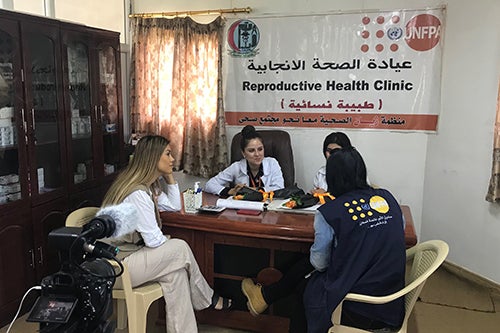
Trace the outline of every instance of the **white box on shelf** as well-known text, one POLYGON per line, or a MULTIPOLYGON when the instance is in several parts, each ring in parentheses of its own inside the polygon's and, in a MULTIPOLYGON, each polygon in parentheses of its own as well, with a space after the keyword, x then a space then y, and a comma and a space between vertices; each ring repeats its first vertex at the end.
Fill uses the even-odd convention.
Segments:
POLYGON ((12 107, 2 107, 4 108, 0 108, 0 118, 13 118, 14 116, 14 108, 12 107))
POLYGON ((12 127, 12 118, 8 117, 10 118, 0 118, 0 127, 12 127))

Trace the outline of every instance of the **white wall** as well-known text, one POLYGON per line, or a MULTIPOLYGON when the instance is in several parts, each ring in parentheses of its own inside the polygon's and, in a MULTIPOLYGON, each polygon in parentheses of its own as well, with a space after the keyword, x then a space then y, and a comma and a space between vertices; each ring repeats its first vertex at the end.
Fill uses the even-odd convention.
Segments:
POLYGON ((108 30, 120 32, 120 43, 126 43, 126 34, 128 31, 128 8, 129 0, 87 0, 83 1, 71 0, 0 0, 0 8, 42 16, 44 16, 77 23, 108 30))
POLYGON ((44 0, 47 1, 54 1, 55 18, 84 24, 91 26, 113 31, 120 32, 120 39, 121 43, 125 43, 125 35, 127 20, 125 19, 126 15, 124 4, 124 0, 87 0, 83 1, 77 0, 44 0))
POLYGON ((443 107, 438 136, 429 137, 425 175, 424 189, 422 239, 441 238, 450 243, 451 251, 448 259, 495 281, 500 283, 500 268, 498 256, 500 252, 500 205, 487 203, 484 199, 488 185, 492 159, 493 129, 499 80, 500 56, 500 0, 482 0, 480 1, 459 1, 461 4, 449 4, 448 9, 444 59, 442 99, 443 107))
MULTIPOLYGON (((156 12, 244 7, 250 6, 254 11, 247 16, 260 16, 266 14, 300 14, 371 9, 397 9, 435 7, 443 4, 447 5, 447 14, 443 63, 442 102, 438 132, 434 134, 412 133, 400 133, 380 131, 346 131, 353 143, 362 153, 369 169, 369 177, 372 182, 389 189, 398 197, 401 203, 410 205, 420 241, 439 238, 448 242, 451 248, 449 260, 500 284, 500 265, 496 264, 500 250, 500 205, 487 203, 484 199, 488 184, 491 167, 493 132, 500 63, 500 0, 466 0, 442 1, 424 0, 417 3, 412 0, 340 0, 336 1, 316 0, 266 0, 244 1, 215 0, 211 1, 195 0, 188 2, 181 0, 133 0, 133 12, 156 12)), ((292 137, 298 186, 310 189, 314 173, 323 162, 321 148, 322 140, 330 131, 321 129, 287 129, 292 137)), ((227 133, 229 139, 242 128, 228 126, 227 133)))

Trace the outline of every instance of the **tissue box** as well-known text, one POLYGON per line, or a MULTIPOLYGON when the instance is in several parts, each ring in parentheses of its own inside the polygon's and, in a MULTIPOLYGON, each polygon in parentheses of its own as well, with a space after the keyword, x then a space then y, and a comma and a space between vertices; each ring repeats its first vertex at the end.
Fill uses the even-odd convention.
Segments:
POLYGON ((189 190, 184 192, 183 191, 184 211, 187 213, 196 213, 198 209, 202 206, 202 192, 195 193, 189 190))

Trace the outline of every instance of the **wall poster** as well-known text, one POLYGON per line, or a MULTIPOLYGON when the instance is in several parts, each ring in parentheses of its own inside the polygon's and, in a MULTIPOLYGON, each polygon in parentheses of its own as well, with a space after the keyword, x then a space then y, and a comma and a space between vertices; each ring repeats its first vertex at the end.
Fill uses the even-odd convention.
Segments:
POLYGON ((264 17, 228 20, 226 24, 223 61, 224 101, 226 121, 228 125, 244 125, 288 127, 345 128, 436 132, 440 106, 441 74, 445 8, 420 10, 373 11, 306 16, 264 17))

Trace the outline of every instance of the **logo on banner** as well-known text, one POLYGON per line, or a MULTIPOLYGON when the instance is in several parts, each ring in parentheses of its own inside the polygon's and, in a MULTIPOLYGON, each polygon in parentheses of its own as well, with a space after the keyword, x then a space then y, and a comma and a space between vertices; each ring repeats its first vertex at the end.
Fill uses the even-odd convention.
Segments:
POLYGON ((230 48, 229 54, 234 57, 253 57, 258 53, 258 49, 256 49, 260 39, 260 33, 258 28, 256 24, 250 20, 242 19, 244 20, 239 20, 233 23, 230 27, 227 34, 227 41, 230 48))
POLYGON ((431 14, 421 14, 412 18, 402 27, 402 18, 396 13, 387 18, 382 15, 372 18, 365 16, 361 19, 362 25, 362 31, 359 32, 359 36, 365 41, 360 48, 363 53, 367 53, 371 49, 379 53, 383 52, 387 49, 393 52, 398 52, 400 49, 400 41, 404 40, 409 47, 416 51, 428 51, 432 49, 439 43, 441 35, 441 21, 435 16, 431 14))
POLYGON ((432 49, 439 43, 441 35, 441 22, 436 16, 429 14, 422 14, 414 17, 406 24, 406 31, 405 40, 409 47, 417 51, 427 51, 432 49))

